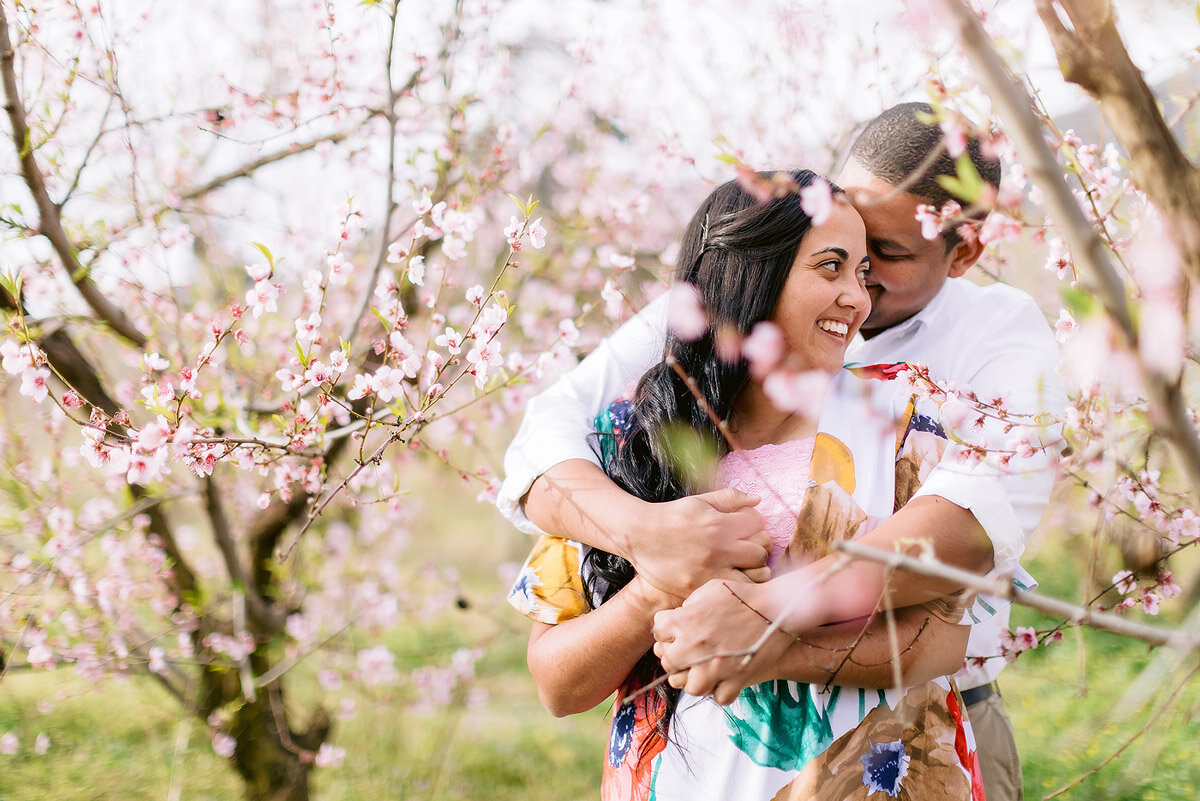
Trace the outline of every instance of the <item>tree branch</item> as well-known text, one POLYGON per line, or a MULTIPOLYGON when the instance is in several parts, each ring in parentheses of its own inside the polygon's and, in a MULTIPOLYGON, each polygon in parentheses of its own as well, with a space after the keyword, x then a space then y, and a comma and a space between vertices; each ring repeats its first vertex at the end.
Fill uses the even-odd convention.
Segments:
POLYGON ((214 475, 203 478, 205 507, 217 546, 221 553, 232 582, 244 590, 248 615, 256 629, 265 632, 280 631, 287 620, 284 614, 263 598, 256 583, 248 573, 238 552, 233 532, 221 501, 220 493, 214 475))
POLYGON ((1061 617, 1078 624, 1156 645, 1166 646, 1184 653, 1200 651, 1200 632, 1165 628, 1141 624, 1113 614, 1100 612, 1018 588, 1009 580, 998 578, 988 578, 944 564, 935 560, 913 557, 864 545, 851 541, 835 542, 832 547, 853 557, 883 564, 888 567, 948 581, 981 593, 1002 598, 1034 609, 1050 617, 1061 617))
POLYGON ((1109 0, 1037 0, 1038 13, 1051 36, 1064 77, 1084 89, 1098 102, 1104 118, 1129 156, 1131 174, 1136 184, 1163 213, 1177 242, 1186 273, 1200 279, 1200 173, 1187 157, 1165 119, 1158 102, 1122 42, 1109 0), (1075 29, 1073 34, 1066 31, 1053 7, 1057 5, 1064 9, 1075 29))
MULTIPOLYGON (((1077 263, 1084 268, 1083 276, 1119 329, 1125 347, 1137 353, 1137 333, 1129 311, 1124 282, 1108 257, 1103 241, 1081 211, 1062 178, 1062 171, 1045 141, 1027 92, 1015 83, 974 12, 961 0, 947 0, 946 6, 957 27, 957 34, 979 80, 1006 122, 1006 132, 1012 137, 1020 160, 1043 191, 1048 209, 1066 240, 1077 263)), ((1193 489, 1200 492, 1200 439, 1192 425, 1179 382, 1146 371, 1145 384, 1155 425, 1179 457, 1193 489)), ((1187 199, 1185 189, 1168 190, 1178 201, 1165 206, 1142 188, 1162 208, 1177 238, 1200 223, 1200 199, 1187 199), (1173 215, 1193 215, 1185 224, 1178 221, 1173 215)), ((1048 4, 1051 0, 1039 0, 1044 22, 1061 42, 1071 35, 1048 4)), ((1161 144, 1166 163, 1174 164, 1178 147, 1167 131, 1171 143, 1141 144, 1142 160, 1153 160, 1153 150, 1161 144)), ((1144 81, 1130 61, 1125 78, 1145 89, 1144 81)), ((1112 27, 1111 14, 1097 13, 1093 25, 1107 30, 1112 27)), ((1113 27, 1108 49, 1117 48, 1127 63, 1129 59, 1113 27)), ((1185 185, 1193 171, 1189 164, 1170 181, 1185 185)), ((1189 258, 1200 264, 1200 231, 1197 231, 1196 250, 1189 258)), ((1134 122, 1124 116, 1129 110, 1114 115, 1122 118, 1122 131, 1134 122)), ((1077 38, 1086 27, 1072 15, 1077 38)), ((1153 103, 1150 110, 1160 124, 1163 116, 1153 103)), ((1084 13, 1076 4, 1076 13, 1084 13)))
POLYGON ((5 110, 10 121, 12 140, 16 149, 24 181, 33 196, 39 217, 38 230, 50 243, 69 277, 91 309, 116 333, 139 348, 146 346, 147 338, 120 309, 107 298, 90 279, 89 269, 79 262, 72 244, 63 229, 58 207, 50 198, 44 179, 33 150, 18 87, 14 63, 15 54, 8 32, 8 21, 3 3, 0 3, 0 70, 5 91, 5 110))
POLYGON ((946 6, 957 27, 957 34, 977 77, 1004 119, 1006 132, 1013 138, 1019 159, 1044 192, 1047 207, 1067 242, 1076 260, 1084 267, 1094 286, 1094 291, 1117 324, 1128 345, 1133 346, 1136 336, 1122 279, 1108 258, 1104 244, 1084 215, 1061 177, 1062 170, 1044 140, 1040 124, 1034 115, 1028 95, 1013 79, 974 12, 961 0, 947 0, 946 6))
POLYGON ((324 143, 338 143, 346 139, 355 131, 367 123, 374 115, 370 115, 348 128, 315 138, 303 143, 297 143, 265 155, 247 163, 238 168, 218 176, 203 184, 186 190, 180 194, 179 201, 184 202, 197 199, 235 180, 248 177, 261 168, 301 153, 309 151, 324 143))

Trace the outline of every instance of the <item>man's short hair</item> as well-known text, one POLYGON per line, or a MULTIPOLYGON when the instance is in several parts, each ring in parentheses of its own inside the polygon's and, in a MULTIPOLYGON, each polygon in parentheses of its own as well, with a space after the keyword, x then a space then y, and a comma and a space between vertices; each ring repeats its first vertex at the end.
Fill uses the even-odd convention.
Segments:
MULTIPOLYGON (((938 183, 939 176, 957 176, 956 161, 949 153, 945 143, 945 134, 937 122, 937 113, 932 105, 922 102, 910 102, 891 107, 869 122, 852 146, 850 156, 875 177, 920 198, 939 210, 950 200, 963 201, 938 183)), ((967 134, 966 154, 982 179, 998 191, 1001 178, 1001 165, 999 160, 984 154, 980 136, 967 134)), ((958 237, 952 229, 945 232, 949 248, 958 243, 958 237)), ((969 216, 979 220, 986 216, 987 209, 979 209, 969 216)))

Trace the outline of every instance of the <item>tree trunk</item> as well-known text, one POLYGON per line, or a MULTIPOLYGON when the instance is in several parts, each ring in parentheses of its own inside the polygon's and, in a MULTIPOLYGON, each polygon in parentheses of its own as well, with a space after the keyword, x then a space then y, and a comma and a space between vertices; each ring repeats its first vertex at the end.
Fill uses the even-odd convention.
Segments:
POLYGON ((328 735, 330 724, 329 716, 321 709, 316 710, 307 732, 295 734, 288 729, 281 691, 275 688, 261 693, 254 701, 246 703, 237 711, 231 729, 236 742, 234 757, 235 765, 244 782, 247 801, 309 801, 308 778, 316 751, 328 735))

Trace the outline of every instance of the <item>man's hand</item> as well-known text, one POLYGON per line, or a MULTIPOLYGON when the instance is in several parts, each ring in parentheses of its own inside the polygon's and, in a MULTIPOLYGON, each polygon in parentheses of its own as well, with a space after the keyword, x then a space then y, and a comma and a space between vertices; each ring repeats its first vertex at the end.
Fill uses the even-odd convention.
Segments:
POLYGON ((732 703, 743 688, 772 677, 771 669, 795 640, 788 634, 777 630, 748 661, 741 655, 712 658, 714 654, 746 651, 758 641, 769 625, 768 621, 756 611, 755 598, 761 587, 744 581, 738 583, 715 580, 709 582, 691 595, 680 608, 659 612, 654 619, 655 652, 669 675, 669 684, 692 695, 712 695, 717 702, 724 705, 732 703))
POLYGON ((639 528, 637 536, 630 538, 630 560, 640 576, 653 586, 671 595, 686 598, 709 579, 766 581, 771 577, 767 562, 771 547, 771 537, 764 531, 762 518, 754 508, 759 498, 728 488, 649 506, 650 515, 639 528))

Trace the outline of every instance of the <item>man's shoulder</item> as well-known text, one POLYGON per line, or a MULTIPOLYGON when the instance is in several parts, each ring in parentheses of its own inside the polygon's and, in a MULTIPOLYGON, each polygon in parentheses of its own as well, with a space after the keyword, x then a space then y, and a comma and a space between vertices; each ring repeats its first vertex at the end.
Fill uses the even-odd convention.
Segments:
POLYGON ((997 283, 981 286, 962 278, 948 279, 941 300, 925 319, 932 332, 944 337, 953 331, 969 340, 975 340, 995 330, 1006 330, 1015 325, 1031 331, 1050 330, 1044 314, 1029 293, 1006 284, 997 283))
POLYGON ((982 286, 963 278, 949 278, 947 284, 949 307, 960 313, 972 313, 982 310, 993 310, 998 316, 1015 311, 1039 310, 1031 295, 1020 289, 1004 283, 994 283, 982 286))

